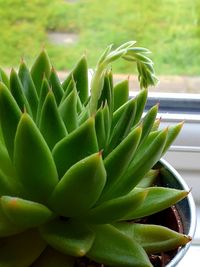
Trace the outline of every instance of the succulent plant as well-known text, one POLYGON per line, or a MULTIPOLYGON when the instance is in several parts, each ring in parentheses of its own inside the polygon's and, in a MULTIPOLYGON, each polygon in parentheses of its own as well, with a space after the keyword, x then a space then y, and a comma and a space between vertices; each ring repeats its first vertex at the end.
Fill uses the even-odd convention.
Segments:
POLYGON ((44 49, 40 54, 29 71, 25 61, 21 61, 18 72, 12 69, 9 78, 1 68, 0 73, 0 235, 0 267, 47 267, 77 266, 77 259, 83 257, 107 266, 134 267, 152 267, 148 255, 174 249, 190 241, 189 237, 162 226, 142 223, 140 219, 163 210, 184 198, 189 192, 175 189, 153 186, 159 171, 154 167, 176 137, 181 129, 183 123, 160 130, 157 117, 158 105, 153 106, 143 117, 144 108, 147 98, 147 87, 157 82, 152 61, 148 56, 149 50, 135 46, 135 42, 131 41, 115 49, 109 46, 101 56, 94 71, 90 85, 88 81, 88 70, 86 58, 83 56, 65 80, 61 83, 55 70, 52 66, 44 49), (120 58, 135 62, 139 73, 140 91, 135 98, 129 99, 129 87, 127 79, 114 86, 110 64, 120 58))

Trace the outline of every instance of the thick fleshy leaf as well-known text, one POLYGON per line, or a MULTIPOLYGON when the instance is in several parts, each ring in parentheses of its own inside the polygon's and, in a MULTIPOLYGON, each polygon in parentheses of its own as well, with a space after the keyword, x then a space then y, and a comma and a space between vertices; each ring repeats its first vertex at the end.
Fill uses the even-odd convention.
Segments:
POLYGON ((41 115, 41 111, 47 95, 49 91, 50 92, 51 91, 50 86, 46 78, 44 77, 42 82, 41 89, 40 93, 38 106, 37 110, 36 123, 39 124, 40 119, 41 115))
POLYGON ((84 122, 88 120, 90 116, 89 111, 87 107, 83 106, 83 108, 81 112, 78 117, 78 125, 82 125, 84 122))
POLYGON ((140 120, 144 110, 146 104, 148 92, 147 89, 142 89, 139 94, 135 97, 136 101, 137 109, 136 108, 136 113, 134 121, 134 125, 136 125, 140 120))
POLYGON ((94 118, 90 118, 78 128, 62 140, 61 141, 57 143, 52 152, 57 168, 59 175, 59 177, 62 177, 69 168, 74 164, 80 160, 94 153, 98 152, 98 145, 95 131, 94 118))
POLYGON ((159 253, 164 252, 175 249, 186 244, 190 241, 191 241, 191 238, 183 234, 174 231, 168 228, 158 225, 142 224, 132 223, 128 223, 122 222, 124 223, 116 223, 114 226, 123 233, 135 240, 143 247, 148 254, 153 253, 159 253))
POLYGON ((66 99, 73 90, 77 90, 76 86, 76 82, 75 82, 72 74, 70 74, 72 75, 67 78, 68 82, 68 86, 67 84, 66 88, 64 88, 64 93, 61 100, 60 104, 66 99))
POLYGON ((77 113, 80 114, 81 113, 83 109, 83 105, 77 92, 77 113))
MULTIPOLYGON (((139 206, 130 213, 126 218, 127 219, 135 219, 151 215, 163 210, 171 206, 184 198, 188 195, 188 192, 183 190, 179 190, 170 188, 158 187, 150 187, 146 189, 148 189, 148 193, 144 201, 140 207, 139 206)), ((134 192, 139 192, 144 190, 145 189, 136 188, 135 187, 134 192)))
POLYGON ((183 122, 182 122, 180 123, 179 123, 175 125, 169 126, 168 128, 168 132, 165 146, 163 150, 163 154, 166 154, 164 153, 168 150, 170 146, 174 141, 180 132, 183 126, 183 122))
POLYGON ((67 135, 67 132, 63 121, 58 111, 56 101, 53 92, 49 91, 47 95, 41 111, 40 119, 39 124, 39 128, 44 138, 50 149, 54 147, 56 143, 67 135))
POLYGON ((77 93, 75 89, 73 89, 73 90, 65 99, 60 105, 59 108, 59 113, 61 116, 63 120, 68 132, 72 132, 73 130, 77 128, 78 124, 77 104, 77 93))
POLYGON ((8 195, 12 195, 17 194, 19 189, 18 186, 17 182, 13 179, 13 176, 12 178, 7 176, 0 170, 0 196, 5 195, 5 194, 8 195))
POLYGON ((112 128, 114 128, 120 119, 127 108, 132 103, 133 99, 131 99, 129 100, 121 106, 113 113, 112 124, 112 128))
POLYGON ((161 118, 159 118, 155 120, 153 126, 151 130, 153 133, 153 131, 157 131, 159 128, 161 120, 161 118))
POLYGON ((15 235, 11 237, 1 238, 0 241, 0 248, 1 246, 0 255, 0 266, 5 267, 25 267, 29 266, 37 259, 44 249, 45 249, 46 245, 45 241, 41 238, 39 233, 35 230, 30 230, 23 233, 15 235))
POLYGON ((112 188, 113 184, 115 184, 120 176, 126 171, 131 161, 139 143, 142 130, 140 126, 131 131, 131 132, 114 150, 104 159, 104 163, 107 175, 107 181, 101 199, 106 199, 106 193, 107 191, 109 196, 109 189, 112 188))
MULTIPOLYGON (((1 203, 1 197, 0 200, 0 237, 3 237, 14 235, 16 234, 24 231, 24 228, 22 227, 20 227, 15 224, 11 222, 5 214, 2 208, 1 203)), ((1 241, 1 238, 0 239, 1 241)))
POLYGON ((74 263, 75 259, 74 257, 66 255, 48 246, 42 253, 39 257, 30 267, 74 267, 74 263))
MULTIPOLYGON (((135 117, 135 113, 134 115, 133 111, 137 112, 136 111, 136 103, 135 99, 131 99, 128 101, 118 109, 114 112, 112 122, 112 126, 113 132, 115 128, 119 127, 119 121, 123 121, 123 119, 126 119, 128 121, 130 118, 132 123, 134 120, 133 114, 135 117), (130 112, 130 114, 127 112, 132 111, 132 114, 130 112), (126 116, 129 115, 129 117, 126 116)), ((133 126, 131 123, 131 127, 133 126)))
POLYGON ((18 75, 21 81, 23 87, 22 88, 25 95, 27 99, 33 115, 34 120, 36 117, 38 102, 38 97, 36 89, 34 84, 30 73, 29 70, 24 61, 22 61, 19 68, 18 75))
POLYGON ((130 213, 136 208, 142 204, 148 192, 144 189, 143 191, 137 192, 136 193, 132 192, 124 196, 106 201, 99 205, 98 205, 91 209, 87 212, 81 217, 81 220, 87 221, 88 223, 97 224, 104 224, 111 223, 113 222, 122 220, 130 213))
POLYGON ((1 68, 0 69, 0 81, 4 83, 6 87, 10 88, 9 87, 9 82, 10 84, 8 76, 5 71, 1 68))
POLYGON ((107 134, 105 127, 104 119, 103 108, 100 108, 97 112, 95 116, 95 126, 96 132, 98 143, 99 149, 101 150, 105 147, 107 134))
POLYGON ((102 158, 101 153, 97 153, 83 159, 71 167, 62 178, 58 184, 53 192, 49 201, 49 205, 56 213, 67 217, 71 217, 76 216, 85 212, 95 204, 99 197, 102 191, 106 181, 106 174, 102 158))
POLYGON ((152 267, 147 255, 141 246, 134 240, 128 237, 122 233, 113 226, 109 225, 101 225, 93 227, 95 234, 95 239, 93 244, 91 248, 87 254, 87 257, 97 262, 102 263, 109 266, 132 267, 152 267))
POLYGON ((108 150, 106 150, 106 154, 114 149, 129 133, 133 123, 136 112, 136 106, 135 99, 132 99, 126 107, 126 108, 114 127, 111 133, 111 135, 108 150))
POLYGON ((72 71, 69 75, 67 79, 63 82, 62 87, 63 85, 64 90, 67 88, 69 81, 70 80, 72 75, 76 84, 77 91, 82 102, 83 103, 87 100, 89 92, 88 85, 88 72, 87 61, 85 56, 82 56, 72 71))
POLYGON ((149 134, 152 128, 155 121, 158 110, 158 105, 153 106, 151 109, 150 109, 142 120, 142 134, 141 138, 140 143, 141 144, 149 134))
POLYGON ((144 188, 152 186, 154 184, 155 184, 157 177, 158 179, 159 170, 157 169, 151 169, 142 179, 137 185, 137 187, 142 188, 144 188))
POLYGON ((99 97, 98 103, 98 107, 101 107, 107 104, 109 108, 110 114, 112 114, 113 110, 113 92, 112 81, 110 81, 110 75, 112 79, 112 75, 111 71, 107 71, 104 78, 104 83, 100 98, 99 97))
POLYGON ((94 234, 87 225, 83 224, 78 224, 78 223, 60 219, 57 219, 45 225, 40 227, 40 232, 42 236, 49 245, 55 249, 67 255, 71 255, 76 257, 80 257, 85 255, 91 247, 93 243, 94 239, 94 234))
POLYGON ((118 183, 112 188, 112 196, 120 196, 129 192, 137 185, 144 176, 155 164, 161 157, 164 145, 165 145, 167 133, 166 129, 157 134, 159 135, 157 135, 151 142, 148 143, 148 139, 147 137, 147 141, 143 143, 140 147, 139 151, 133 160, 125 174, 120 178, 118 183))
POLYGON ((51 69, 51 65, 47 52, 43 49, 39 55, 36 59, 31 69, 31 75, 37 91, 38 95, 39 97, 40 95, 41 87, 44 75, 47 79, 48 79, 50 75, 51 69))
POLYGON ((22 112, 25 108, 30 115, 32 115, 32 112, 29 104, 26 98, 22 83, 21 82, 15 70, 13 68, 10 75, 10 90, 18 105, 22 112))
POLYGON ((64 91, 61 84, 56 72, 54 68, 52 68, 51 71, 49 79, 49 83, 54 94, 56 101, 56 102, 58 106, 63 96, 64 92, 64 91))
POLYGON ((106 103, 102 110, 103 119, 104 123, 105 134, 106 136, 105 135, 106 141, 105 139, 106 143, 106 147, 108 145, 109 141, 111 128, 112 118, 112 114, 110 113, 109 108, 107 104, 106 103))
POLYGON ((57 173, 55 165, 50 151, 48 147, 39 130, 32 120, 29 115, 25 113, 22 116, 18 126, 15 139, 14 160, 14 164, 16 168, 17 172, 18 179, 22 184, 30 196, 30 200, 38 202, 46 203, 49 197, 52 192, 58 181, 57 173))
MULTIPOLYGON (((98 143, 99 148, 100 150, 104 150, 106 148, 109 141, 111 126, 111 121, 109 108, 107 103, 106 101, 105 105, 98 110, 95 116, 95 127, 98 143)), ((87 111, 87 106, 86 109, 87 111)), ((87 116, 87 113, 86 114, 87 116)))
POLYGON ((129 93, 129 82, 128 80, 124 80, 120 82, 114 86, 114 92, 113 90, 114 96, 114 111, 115 111, 128 101, 129 93))
POLYGON ((13 176, 14 174, 14 168, 12 162, 10 158, 7 150, 5 146, 5 145, 0 142, 0 170, 4 173, 9 176, 13 176))
POLYGON ((10 221, 18 226, 26 228, 32 228, 40 225, 45 223, 53 217, 53 212, 51 211, 45 206, 39 203, 34 202, 26 200, 19 198, 7 196, 2 196, 1 199, 1 206, 3 211, 10 221))
POLYGON ((12 160, 13 155, 14 145, 14 139, 18 123, 20 119, 21 113, 21 112, 16 102, 7 88, 6 88, 4 84, 0 83, 0 114, 1 128, 6 146, 10 157, 12 160))
POLYGON ((4 195, 17 196, 24 196, 26 195, 23 189, 21 184, 15 179, 15 172, 13 164, 11 161, 7 151, 5 147, 1 142, 0 145, 0 196, 4 195))

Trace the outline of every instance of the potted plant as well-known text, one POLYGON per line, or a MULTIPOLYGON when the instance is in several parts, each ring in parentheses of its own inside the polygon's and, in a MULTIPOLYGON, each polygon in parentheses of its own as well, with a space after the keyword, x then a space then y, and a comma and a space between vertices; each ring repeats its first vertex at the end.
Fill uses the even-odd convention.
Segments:
POLYGON ((55 70, 51 65, 46 50, 42 51, 29 71, 24 61, 20 64, 18 74, 13 68, 9 79, 3 70, 0 71, 0 122, 1 126, 0 167, 0 266, 4 267, 99 266, 149 267, 155 265, 154 261, 155 255, 176 249, 187 244, 192 238, 187 235, 173 230, 166 226, 159 225, 155 216, 151 223, 147 222, 155 214, 170 207, 188 196, 189 191, 184 188, 179 189, 164 187, 166 166, 163 162, 158 162, 181 130, 182 123, 159 131, 159 122, 156 118, 158 105, 154 106, 142 117, 147 97, 147 87, 156 83, 153 64, 147 55, 149 50, 135 46, 135 42, 131 41, 113 50, 110 45, 101 56, 94 72, 90 86, 90 95, 88 91, 88 70, 86 58, 82 57, 63 83, 60 82, 55 70), (113 86, 112 74, 109 64, 121 57, 137 64, 141 89, 136 98, 128 100, 128 80, 113 86))

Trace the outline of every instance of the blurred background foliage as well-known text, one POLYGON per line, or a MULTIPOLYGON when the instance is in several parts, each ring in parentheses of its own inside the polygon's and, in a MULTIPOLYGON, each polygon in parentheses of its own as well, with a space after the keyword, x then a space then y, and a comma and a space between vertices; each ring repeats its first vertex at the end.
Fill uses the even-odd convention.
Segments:
MULTIPOLYGON (((0 0, 0 65, 4 67, 17 66, 20 57, 24 57, 28 64, 31 64, 34 58, 38 53, 43 45, 46 47, 53 63, 56 69, 61 70, 67 70, 71 68, 76 60, 84 53, 86 53, 90 66, 94 67, 96 61, 101 52, 108 44, 112 43, 117 46, 126 41, 131 40, 138 40, 138 46, 144 46, 149 48, 153 52, 152 56, 158 74, 195 75, 199 75, 200 71, 200 0, 122 0, 67 0, 33 0, 29 1, 25 0, 0 0), (74 42, 56 45, 50 41, 49 36, 51 32, 68 33, 73 33, 78 39, 74 42)), ((130 65, 121 61, 114 66, 116 72, 122 73, 133 72, 130 65)))

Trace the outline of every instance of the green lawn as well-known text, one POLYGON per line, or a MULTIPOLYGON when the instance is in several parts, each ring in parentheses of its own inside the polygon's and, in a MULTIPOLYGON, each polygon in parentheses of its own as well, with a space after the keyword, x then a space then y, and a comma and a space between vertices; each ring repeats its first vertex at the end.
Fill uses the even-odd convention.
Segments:
MULTIPOLYGON (((24 57, 29 64, 30 64, 43 45, 47 48, 53 63, 58 70, 66 70, 72 67, 74 63, 83 53, 87 54, 88 60, 91 67, 93 67, 100 53, 108 44, 112 43, 116 46, 125 41, 132 40, 137 40, 139 45, 147 47, 153 52, 152 57, 154 61, 157 73, 162 74, 195 75, 200 75, 200 0, 122 0, 79 0, 69 3, 63 0, 33 0, 29 1, 25 0, 0 0, 0 65, 4 67, 17 66, 20 57, 24 57), (66 46, 56 46, 49 43, 47 32, 52 31, 74 32, 78 34, 79 40, 77 44, 73 44, 66 46)), ((116 72, 132 72, 132 66, 121 61, 113 67, 116 72)))

